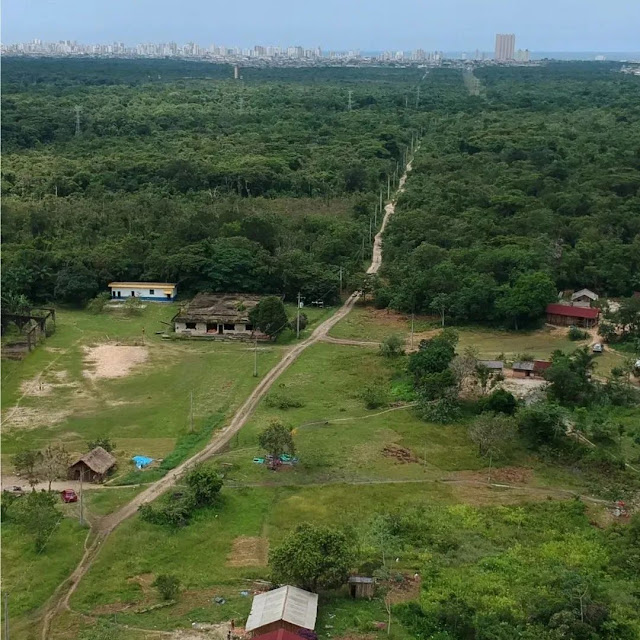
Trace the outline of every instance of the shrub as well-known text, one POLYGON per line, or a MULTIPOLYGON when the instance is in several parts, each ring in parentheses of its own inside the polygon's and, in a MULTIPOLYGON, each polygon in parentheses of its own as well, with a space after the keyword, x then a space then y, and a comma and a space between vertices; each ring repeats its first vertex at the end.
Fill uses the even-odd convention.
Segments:
POLYGON ((385 357, 395 357, 404 354, 404 341, 403 337, 397 334, 392 334, 383 339, 380 348, 380 353, 385 357))
POLYGON ((382 383, 375 383, 375 382, 367 385, 363 390, 360 395, 367 409, 375 409, 388 405, 388 395, 386 389, 382 387, 382 383))
POLYGON ((109 438, 105 436, 87 442, 87 446, 88 452, 99 446, 103 448, 106 451, 110 453, 114 451, 116 447, 115 443, 109 438))
POLYGON ((292 408, 300 408, 305 406, 304 402, 292 398, 282 393, 275 392, 268 395, 265 400, 266 405, 271 408, 277 408, 282 410, 286 410, 292 408))
POLYGON ((374 306, 379 309, 383 309, 389 307, 391 300, 391 292, 389 288, 385 287, 380 287, 375 290, 374 295, 374 306))
POLYGON ((180 587, 180 581, 178 577, 172 574, 159 574, 152 585, 157 589, 162 599, 166 601, 175 600, 178 594, 180 587))
POLYGON ((137 297, 131 296, 126 299, 122 306, 124 313, 128 316, 133 316, 140 315, 143 307, 142 303, 137 297))
POLYGON ((589 338, 588 332, 582 330, 575 326, 571 326, 568 333, 568 338, 572 341, 580 341, 589 338))
POLYGON ((109 292, 100 292, 97 296, 90 300, 86 307, 89 312, 94 314, 98 314, 103 311, 105 306, 111 299, 109 292))
POLYGON ((495 390, 487 397, 482 399, 480 404, 483 412, 487 412, 500 413, 508 415, 513 415, 517 408, 517 401, 514 395, 505 389, 500 388, 495 390))
POLYGON ((191 508, 197 508, 211 506, 216 502, 223 484, 222 479, 216 469, 202 465, 198 465, 188 472, 185 478, 185 481, 190 491, 191 508))
POLYGON ((459 418, 461 413, 458 402, 454 398, 448 397, 444 397, 437 400, 431 401, 420 400, 417 411, 420 417, 426 421, 443 424, 452 422, 459 418))

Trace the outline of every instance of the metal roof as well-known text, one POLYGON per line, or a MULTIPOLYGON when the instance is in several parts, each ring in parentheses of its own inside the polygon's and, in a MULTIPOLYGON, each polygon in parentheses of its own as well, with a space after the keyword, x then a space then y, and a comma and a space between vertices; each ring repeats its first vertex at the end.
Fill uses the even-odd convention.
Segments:
POLYGON ((111 288, 115 287, 144 288, 176 288, 176 283, 147 282, 112 282, 107 285, 111 288))
POLYGON ((512 370, 533 371, 535 367, 535 363, 532 361, 523 361, 519 362, 514 362, 512 366, 512 370))
POLYGON ((598 295, 592 291, 586 288, 584 288, 572 294, 571 299, 576 301, 576 299, 584 296, 589 298, 592 300, 598 300, 598 295))
POLYGON ((281 620, 302 628, 313 630, 315 626, 317 611, 318 595, 292 586, 287 585, 271 591, 256 595, 253 601, 251 610, 245 628, 247 632, 281 620))
POLYGON ((374 583, 374 579, 372 577, 354 576, 349 577, 349 578, 348 582, 352 584, 355 583, 359 583, 370 584, 374 583))
POLYGON ((579 318, 596 319, 600 312, 598 308, 589 308, 558 304, 549 304, 546 309, 547 314, 579 318))
POLYGON ((487 367, 489 369, 503 369, 504 365, 503 361, 491 360, 478 360, 476 364, 487 367))

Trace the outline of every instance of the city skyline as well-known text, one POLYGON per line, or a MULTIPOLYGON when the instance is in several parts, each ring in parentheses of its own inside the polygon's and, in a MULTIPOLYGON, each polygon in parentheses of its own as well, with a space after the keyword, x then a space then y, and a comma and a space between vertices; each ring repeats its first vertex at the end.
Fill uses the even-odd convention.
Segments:
POLYGON ((206 0, 185 0, 179 4, 166 0, 43 0, 3 0, 3 43, 27 42, 37 38, 45 41, 74 40, 91 43, 122 42, 129 46, 147 42, 193 42, 207 47, 212 42, 225 42, 237 47, 301 45, 305 48, 366 51, 432 49, 448 51, 494 51, 495 33, 517 33, 520 46, 533 51, 580 52, 585 51, 637 51, 640 47, 636 25, 640 23, 640 3, 631 4, 626 0, 612 0, 606 4, 592 0, 565 0, 561 3, 539 0, 535 12, 523 11, 514 0, 486 0, 483 4, 470 0, 454 0, 446 4, 413 0, 397 0, 391 8, 380 0, 326 0, 320 5, 284 0, 274 3, 247 0, 240 6, 206 0))

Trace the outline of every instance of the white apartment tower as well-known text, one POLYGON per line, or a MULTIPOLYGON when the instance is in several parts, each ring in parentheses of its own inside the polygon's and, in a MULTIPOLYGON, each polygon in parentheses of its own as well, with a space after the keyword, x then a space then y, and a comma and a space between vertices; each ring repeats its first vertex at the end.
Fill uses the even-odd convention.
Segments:
POLYGON ((514 59, 515 43, 515 34, 496 34, 495 53, 494 57, 496 61, 508 61, 514 59))

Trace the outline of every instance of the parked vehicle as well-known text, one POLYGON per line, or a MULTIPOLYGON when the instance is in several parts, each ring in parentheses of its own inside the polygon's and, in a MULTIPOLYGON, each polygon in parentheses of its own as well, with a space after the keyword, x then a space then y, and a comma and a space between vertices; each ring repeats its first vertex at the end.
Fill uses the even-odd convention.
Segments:
POLYGON ((12 494, 16 496, 21 496, 25 493, 21 486, 15 485, 14 485, 9 489, 7 489, 7 492, 12 494))
POLYGON ((76 492, 72 489, 67 489, 62 491, 61 492, 61 498, 64 503, 72 503, 78 501, 78 496, 76 492))
POLYGON ((592 351, 595 353, 601 353, 604 351, 603 346, 601 343, 594 343, 592 347, 592 351))

